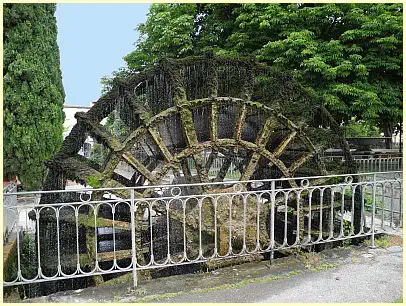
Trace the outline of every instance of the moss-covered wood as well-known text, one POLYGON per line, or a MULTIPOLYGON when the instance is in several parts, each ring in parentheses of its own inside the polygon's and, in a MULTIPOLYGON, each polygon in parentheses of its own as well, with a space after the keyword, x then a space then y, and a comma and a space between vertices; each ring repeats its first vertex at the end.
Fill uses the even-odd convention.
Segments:
POLYGON ((125 160, 130 164, 138 171, 148 179, 152 184, 156 184, 158 183, 155 178, 153 174, 140 162, 129 152, 126 152, 122 155, 125 160))
POLYGON ((214 100, 211 104, 210 129, 210 138, 213 143, 214 143, 217 141, 218 129, 218 122, 219 118, 218 113, 218 105, 214 100))
MULTIPOLYGON (((97 187, 109 188, 131 186, 116 179, 115 170, 120 161, 124 161, 133 167, 137 173, 151 184, 159 184, 172 172, 174 182, 179 181, 182 175, 186 182, 209 182, 208 172, 219 151, 225 154, 225 160, 214 181, 223 181, 232 162, 238 166, 242 180, 266 178, 261 170, 265 167, 277 169, 282 177, 288 178, 304 172, 319 175, 327 174, 331 168, 320 158, 320 153, 332 143, 337 143, 344 151, 345 163, 337 166, 340 172, 354 173, 356 168, 340 128, 313 93, 301 85, 287 73, 247 58, 215 56, 205 56, 177 60, 163 59, 150 69, 142 72, 124 74, 115 79, 111 89, 86 113, 77 114, 78 122, 64 142, 61 150, 48 165, 50 170, 44 189, 63 188, 67 179, 78 180, 97 187), (104 165, 98 166, 77 155, 88 134, 112 149, 104 165), (121 143, 109 134, 100 123, 105 118, 114 110, 121 110, 120 116, 132 132, 121 143), (230 84, 230 92, 239 93, 232 97, 217 97, 226 80, 219 78, 222 67, 231 67, 242 73, 233 76, 236 83, 230 84), (150 163, 139 160, 131 153, 135 145, 146 145, 145 138, 152 139, 155 153, 147 158, 154 160, 150 163), (207 137, 202 131, 206 126, 194 121, 193 113, 200 109, 209 110, 202 118, 207 121, 207 137), (165 139, 159 132, 162 126, 175 126, 176 118, 180 118, 180 130, 167 130, 172 139, 165 139), (229 138, 220 138, 218 134, 226 129, 231 131, 229 138), (193 158, 196 172, 190 170, 187 161, 193 158), (211 152, 208 160, 205 164, 201 152, 211 152), (187 75, 190 67, 196 67, 201 70, 187 75), (226 118, 236 117, 236 124, 229 124, 226 118), (297 147, 303 154, 297 158, 294 154, 297 147), (251 130, 260 131, 249 139, 251 130), (262 116, 262 121, 255 120, 256 113, 262 116), (266 122, 263 126, 256 127, 260 122, 266 122), (197 86, 186 86, 186 82, 197 86), (243 158, 238 162, 236 157, 243 158)), ((257 217, 247 215, 246 222, 234 221, 235 235, 233 242, 240 244, 267 243, 269 234, 262 219, 259 232, 248 229, 246 225, 257 224, 257 217), (249 234, 243 242, 243 231, 249 234)), ((219 245, 220 253, 225 251, 230 239, 228 210, 220 208, 217 214, 219 245)), ((204 219, 201 230, 209 236, 213 233, 209 223, 214 221, 213 208, 202 211, 204 219)), ((186 220, 187 235, 192 235, 199 227, 198 219, 189 216, 186 220)), ((149 187, 135 192, 136 197, 158 196, 149 187)), ((130 197, 129 190, 114 190, 113 193, 126 200, 130 197)), ((235 199, 236 215, 243 213, 244 201, 235 199)), ((300 236, 304 235, 304 212, 299 210, 300 236)), ((171 218, 181 222, 184 216, 181 211, 171 213, 171 218)), ((141 232, 137 232, 137 252, 141 252, 141 232)), ((295 207, 295 199, 289 194, 289 206, 295 207)), ((298 187, 293 179, 289 181, 290 187, 298 187)), ((245 205, 253 204, 253 199, 245 199, 245 205)), ((206 206, 214 205, 213 201, 205 200, 206 206)), ((269 214, 269 207, 264 207, 265 215, 269 214)), ((164 214, 165 210, 157 208, 157 212, 164 214)), ((209 192, 228 192, 222 189, 209 192)), ((355 212, 356 218, 360 212, 358 207, 355 212)), ((283 204, 277 198, 275 205, 283 204)), ((247 212, 253 212, 251 206, 247 212)), ((145 208, 143 203, 138 208, 145 208)))
POLYGON ((119 151, 123 148, 123 144, 122 144, 114 138, 114 136, 107 132, 101 124, 91 121, 86 114, 87 113, 81 112, 79 112, 75 114, 75 118, 79 121, 83 122, 87 127, 89 132, 93 138, 94 137, 99 143, 102 143, 113 150, 114 151, 119 151))
POLYGON ((151 127, 148 129, 152 137, 156 143, 162 153, 166 159, 167 162, 171 162, 172 158, 172 154, 169 151, 162 138, 159 134, 158 129, 155 127, 151 127))
POLYGON ((238 142, 241 138, 242 130, 244 125, 247 113, 247 104, 245 103, 243 103, 240 108, 240 113, 239 111, 238 119, 236 125, 234 137, 238 142))

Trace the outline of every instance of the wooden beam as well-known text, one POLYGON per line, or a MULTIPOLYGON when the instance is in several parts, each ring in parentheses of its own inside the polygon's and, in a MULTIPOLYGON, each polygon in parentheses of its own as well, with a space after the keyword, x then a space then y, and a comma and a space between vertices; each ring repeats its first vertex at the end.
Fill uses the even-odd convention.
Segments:
POLYGON ((259 161, 261 156, 260 151, 264 149, 266 145, 269 140, 269 137, 273 132, 277 122, 274 117, 269 117, 265 122, 262 128, 255 141, 256 144, 259 149, 259 151, 254 151, 251 156, 251 157, 245 170, 240 179, 243 181, 249 180, 255 171, 257 165, 259 161))
POLYGON ((286 138, 285 137, 282 141, 274 151, 273 153, 275 157, 279 157, 296 135, 297 133, 296 131, 292 131, 286 138))
POLYGON ((316 152, 307 152, 309 153, 302 156, 291 165, 288 170, 289 170, 290 173, 292 173, 294 172, 299 168, 306 162, 316 154, 316 152))
POLYGON ((210 126, 210 138, 212 142, 216 142, 218 133, 218 105, 214 99, 212 103, 211 102, 211 107, 210 126))
POLYGON ((119 151, 123 149, 124 145, 115 139, 113 135, 112 135, 107 131, 105 129, 100 123, 94 122, 88 118, 84 112, 79 112, 75 114, 75 118, 86 125, 88 129, 87 129, 90 134, 95 138, 100 140, 104 145, 108 147, 114 151, 119 151))
POLYGON ((148 179, 152 184, 156 184, 158 183, 155 176, 140 162, 135 158, 134 158, 130 152, 126 152, 122 155, 125 160, 130 164, 140 173, 148 179))
POLYGON ((172 154, 169 151, 162 138, 159 134, 157 127, 149 127, 148 130, 155 142, 167 161, 170 162, 171 162, 172 158, 172 154))

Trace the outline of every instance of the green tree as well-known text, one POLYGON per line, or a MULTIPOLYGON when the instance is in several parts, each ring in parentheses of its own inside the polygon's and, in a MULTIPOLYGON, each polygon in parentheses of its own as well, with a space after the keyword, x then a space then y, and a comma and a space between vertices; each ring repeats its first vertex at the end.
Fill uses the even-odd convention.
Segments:
POLYGON ((349 121, 348 122, 345 128, 345 136, 348 137, 379 137, 381 136, 378 128, 364 121, 355 121, 353 117, 353 119, 349 121))
POLYGON ((57 44, 57 28, 55 14, 56 4, 4 4, 4 18, 3 22, 4 60, 3 70, 4 80, 4 177, 9 178, 17 175, 27 189, 41 188, 45 168, 43 162, 51 157, 53 153, 59 149, 63 139, 63 127, 64 115, 62 110, 65 96, 60 69, 59 50, 57 44))
POLYGON ((131 68, 137 69, 141 69, 153 63, 157 58, 166 56, 173 57, 180 57, 188 55, 193 47, 193 35, 196 31, 194 27, 194 19, 197 12, 195 4, 166 4, 168 5, 153 4, 150 9, 146 23, 138 25, 137 30, 141 33, 138 41, 136 50, 125 57, 125 59, 131 68))
POLYGON ((151 64, 160 56, 182 57, 192 55, 199 55, 209 50, 217 54, 251 56, 285 70, 290 70, 301 83, 315 90, 338 122, 348 122, 353 117, 378 127, 388 136, 392 134, 394 128, 402 119, 402 23, 403 5, 398 3, 390 4, 333 4, 152 4, 146 23, 138 26, 141 35, 135 50, 125 57, 129 68, 140 69, 151 64))

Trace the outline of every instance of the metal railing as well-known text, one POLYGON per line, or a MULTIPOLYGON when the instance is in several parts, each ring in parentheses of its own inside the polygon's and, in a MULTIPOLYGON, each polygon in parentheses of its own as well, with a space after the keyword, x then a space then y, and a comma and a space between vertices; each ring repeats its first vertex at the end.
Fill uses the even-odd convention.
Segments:
MULTIPOLYGON (((401 171, 402 169, 402 157, 392 156, 386 154, 377 156, 371 155, 352 155, 358 167, 358 173, 378 172, 401 171)), ((226 157, 219 152, 213 159, 211 163, 210 169, 208 169, 208 175, 212 178, 216 177, 220 171, 220 170, 229 157, 226 157)), ((241 175, 240 171, 237 164, 245 159, 242 158, 237 158, 232 160, 226 172, 225 179, 232 180, 238 179, 241 175)), ((344 156, 324 156, 323 159, 327 161, 337 161, 344 162, 345 160, 344 156)), ((210 158, 211 152, 201 152, 204 164, 206 164, 210 158)), ((188 158, 188 163, 189 169, 193 172, 197 171, 192 158, 188 158)), ((144 150, 137 150, 135 154, 139 157, 144 159, 148 157, 144 150)))
MULTIPOLYGON (((402 169, 402 157, 386 156, 360 155, 354 155, 353 157, 355 161, 358 166, 358 173, 378 172, 401 171, 402 169)), ((212 177, 216 177, 227 158, 223 156, 219 155, 214 158, 210 168, 208 171, 208 175, 212 177)), ((226 175, 226 179, 238 179, 241 175, 235 162, 235 161, 231 161, 230 167, 227 171, 226 175)), ((337 161, 344 162, 344 156, 324 156, 323 158, 328 161, 337 161)), ((192 171, 195 170, 194 159, 188 159, 188 163, 189 167, 192 171)), ((205 165, 210 157, 210 153, 203 153, 202 155, 205 165)), ((242 161, 242 159, 236 161, 238 162, 242 161)))
MULTIPOLYGON (((3 214, 4 218, 3 227, 3 244, 6 244, 17 223, 18 217, 17 215, 11 213, 7 208, 7 207, 11 207, 16 205, 17 203, 17 196, 15 195, 13 196, 8 196, 4 198, 3 205, 3 214)), ((17 185, 13 183, 12 183, 8 185, 3 189, 3 194, 8 193, 15 193, 17 190, 17 185)))
MULTIPOLYGON (((402 171, 402 157, 388 156, 384 156, 362 155, 354 155, 353 157, 355 161, 358 166, 358 173, 373 172, 379 172, 398 171, 402 171)), ((344 156, 325 156, 324 159, 330 161, 344 161, 344 156)))
POLYGON ((402 228, 402 172, 388 172, 294 178, 288 178, 254 181, 133 187, 129 188, 107 188, 14 193, 5 193, 3 198, 39 195, 45 204, 17 205, 5 207, 17 215, 24 213, 36 226, 27 231, 18 223, 16 228, 17 254, 11 274, 3 281, 5 286, 133 271, 134 285, 137 285, 137 273, 141 270, 191 264, 284 250, 290 248, 305 247, 321 243, 334 242, 372 235, 372 244, 375 234, 402 228), (150 190, 150 197, 137 197, 141 191, 150 190), (370 179, 361 181, 361 177, 370 179))

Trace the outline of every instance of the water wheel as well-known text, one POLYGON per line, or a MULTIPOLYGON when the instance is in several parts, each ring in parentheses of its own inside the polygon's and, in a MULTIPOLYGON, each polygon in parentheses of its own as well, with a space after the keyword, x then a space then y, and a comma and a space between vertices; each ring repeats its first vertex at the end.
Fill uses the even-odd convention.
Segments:
MULTIPOLYGON (((119 187, 192 183, 202 183, 193 190, 182 188, 182 194, 211 193, 213 189, 230 188, 230 185, 203 185, 210 182, 241 181, 275 178, 290 178, 338 173, 354 173, 356 169, 339 127, 332 117, 309 90, 303 87, 289 75, 248 59, 210 56, 177 60, 163 59, 147 71, 130 73, 116 78, 110 90, 96 102, 87 113, 76 113, 77 122, 63 144, 61 149, 47 165, 49 169, 44 190, 64 189, 67 179, 96 187, 119 187), (90 136, 103 147, 103 159, 95 161, 78 154, 85 141, 90 136), (332 143, 341 148, 346 160, 341 163, 327 163, 322 154, 332 143), (106 119, 110 115, 120 122, 118 134, 106 127, 106 119)), ((152 224, 145 223, 139 232, 145 231, 155 243, 137 236, 140 252, 146 253, 148 262, 168 229, 173 230, 166 222, 171 219, 181 222, 182 216, 174 209, 169 216, 164 204, 158 202, 148 205, 136 215, 141 224, 143 216, 153 213, 165 223, 163 235, 152 233, 152 224)), ((157 197, 166 195, 146 188, 136 193, 136 197, 157 197)), ((268 184, 255 184, 241 183, 242 187, 251 190, 270 189, 268 184)), ((223 255, 229 250, 228 238, 231 234, 220 230, 219 236, 224 236, 226 242, 219 245, 223 255)), ((128 215, 118 219, 117 211, 101 216, 110 221, 115 213, 115 222, 129 222, 128 215)), ((192 237, 197 225, 196 216, 187 221, 192 237)), ((51 194, 41 202, 62 201, 51 194)), ((297 187, 298 182, 294 179, 286 181, 287 187, 297 187)), ((201 229, 207 233, 213 233, 213 226, 203 225, 201 229)), ((128 192, 115 191, 116 196, 128 198, 128 192)), ((196 214, 196 202, 187 211, 196 214)), ((163 263, 170 248, 166 246, 164 250, 163 263)), ((263 239, 268 240, 266 227, 262 233, 263 239)), ((213 250, 214 242, 207 247, 206 252, 213 250)), ((214 220, 208 211, 206 218, 214 220)))

